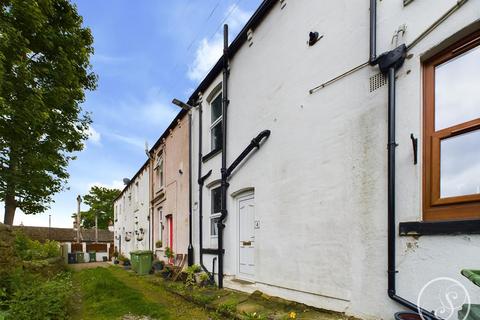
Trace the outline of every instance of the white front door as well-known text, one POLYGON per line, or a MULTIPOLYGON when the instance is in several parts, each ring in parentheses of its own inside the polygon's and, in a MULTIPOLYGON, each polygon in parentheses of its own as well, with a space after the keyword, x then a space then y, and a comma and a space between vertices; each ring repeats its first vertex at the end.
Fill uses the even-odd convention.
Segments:
POLYGON ((254 280, 255 270, 255 263, 254 259, 255 255, 255 230, 254 226, 255 222, 255 212, 254 197, 253 194, 246 197, 240 198, 238 201, 239 225, 239 277, 250 280, 254 280))

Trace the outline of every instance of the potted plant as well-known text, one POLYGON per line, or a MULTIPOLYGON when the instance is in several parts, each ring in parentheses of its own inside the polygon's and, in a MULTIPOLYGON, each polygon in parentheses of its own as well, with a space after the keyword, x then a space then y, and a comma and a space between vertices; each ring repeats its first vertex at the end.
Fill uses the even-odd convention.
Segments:
POLYGON ((119 260, 118 259, 119 255, 118 251, 115 250, 113 254, 114 259, 113 262, 115 264, 119 264, 119 260))
POLYGON ((153 267, 155 272, 161 271, 164 268, 165 264, 164 262, 159 260, 155 260, 153 263, 153 267))
POLYGON ((145 233, 143 228, 138 229, 140 230, 135 231, 137 241, 143 241, 144 237, 144 233, 145 233))
POLYGON ((130 260, 128 258, 124 258, 123 265, 125 270, 129 270, 131 266, 130 260))
POLYGON ((118 261, 121 262, 119 263, 123 265, 126 259, 127 259, 123 254, 119 254, 118 259, 118 261))
POLYGON ((172 251, 170 247, 166 247, 165 250, 165 257, 166 257, 170 260, 172 260, 174 256, 174 252, 172 251))
POLYGON ((199 277, 200 276, 199 273, 201 271, 201 267, 197 265, 193 264, 195 265, 189 266, 186 270, 186 276, 185 283, 186 287, 193 287, 195 284, 200 282, 199 277))
POLYGON ((163 244, 161 240, 157 240, 159 241, 156 241, 155 246, 156 248, 160 248, 164 245, 163 244))
POLYGON ((206 273, 201 273, 199 276, 199 285, 202 286, 206 286, 210 284, 211 284, 211 280, 208 274, 206 273))
POLYGON ((165 267, 160 271, 160 275, 165 279, 168 279, 171 275, 173 271, 173 270, 172 266, 167 264, 167 265, 163 266, 165 267))

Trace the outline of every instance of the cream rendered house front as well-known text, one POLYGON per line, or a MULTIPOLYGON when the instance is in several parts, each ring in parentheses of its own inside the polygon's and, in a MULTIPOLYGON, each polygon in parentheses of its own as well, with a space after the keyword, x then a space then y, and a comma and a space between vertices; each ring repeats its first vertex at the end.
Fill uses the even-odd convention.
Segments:
POLYGON ((189 125, 186 113, 181 111, 151 149, 150 154, 151 181, 150 198, 152 233, 152 246, 158 259, 165 260, 165 248, 169 248, 176 254, 186 255, 189 242, 189 145, 189 125))
MULTIPOLYGON (((405 308, 388 297, 388 195, 387 183, 388 82, 377 66, 369 66, 369 1, 332 0, 328 1, 287 0, 283 1, 264 1, 261 8, 233 43, 229 65, 227 117, 221 113, 222 83, 221 61, 191 95, 190 104, 202 104, 193 113, 193 133, 202 135, 194 139, 192 154, 201 153, 200 161, 193 161, 194 182, 204 177, 203 185, 195 184, 193 233, 196 264, 201 262, 209 272, 218 272, 218 231, 216 223, 220 215, 221 149, 227 144, 227 165, 231 164, 258 133, 267 129, 272 133, 229 177, 223 247, 225 286, 247 291, 260 290, 269 294, 363 318, 392 318, 393 313, 405 308), (228 123, 227 137, 222 137, 217 127, 226 118, 228 123), (308 43, 310 32, 319 32, 320 40, 310 47, 308 43)), ((410 45, 436 21, 458 5, 455 10, 408 49, 405 61, 396 73, 395 200, 396 219, 393 232, 396 263, 396 294, 429 310, 442 308, 437 291, 419 296, 426 284, 437 278, 449 278, 459 282, 470 292, 473 303, 480 303, 478 289, 460 275, 462 268, 480 268, 478 249, 480 242, 478 223, 480 217, 478 191, 479 139, 466 139, 477 136, 480 116, 478 47, 480 0, 470 0, 459 4, 454 0, 415 0, 406 4, 401 0, 377 1, 377 51, 379 55, 403 44, 410 45), (464 146, 463 151, 443 155, 443 163, 463 163, 441 170, 432 165, 439 156, 437 149, 429 149, 431 139, 445 133, 431 128, 431 118, 437 116, 448 122, 444 128, 455 127, 453 135, 464 146), (447 113, 433 116, 427 97, 432 97, 434 87, 443 88, 436 93, 454 97, 446 105, 447 113), (425 186, 427 180, 440 185, 444 193, 430 202, 437 189, 425 186), (427 172, 441 173, 440 182, 431 179, 427 172), (453 70, 439 68, 450 61, 453 70), (446 54, 452 55, 439 63, 435 62, 446 54), (450 204, 461 209, 448 211, 450 204), (469 198, 458 202, 457 195, 469 198), (437 76, 431 78, 432 67, 437 76)))

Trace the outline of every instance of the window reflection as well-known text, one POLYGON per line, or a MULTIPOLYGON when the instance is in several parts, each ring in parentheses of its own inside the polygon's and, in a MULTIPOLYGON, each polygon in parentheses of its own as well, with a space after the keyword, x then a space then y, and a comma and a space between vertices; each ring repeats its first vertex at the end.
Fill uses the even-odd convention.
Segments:
POLYGON ((441 172, 440 179, 440 192, 441 198, 467 195, 480 193, 480 130, 475 131, 445 139, 441 141, 441 151, 440 168, 441 172))
POLYGON ((480 47, 477 47, 457 57, 435 68, 435 129, 436 131, 456 125, 461 123, 480 118, 480 94, 479 90, 480 86, 480 47))

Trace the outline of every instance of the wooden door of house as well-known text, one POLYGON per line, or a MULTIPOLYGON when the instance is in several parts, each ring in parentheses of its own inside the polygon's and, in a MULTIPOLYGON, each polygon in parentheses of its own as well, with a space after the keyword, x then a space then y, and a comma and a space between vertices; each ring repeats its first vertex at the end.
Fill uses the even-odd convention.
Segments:
POLYGON ((239 258, 238 277, 248 280, 254 280, 255 272, 255 213, 254 196, 252 194, 238 199, 239 234, 239 258))

